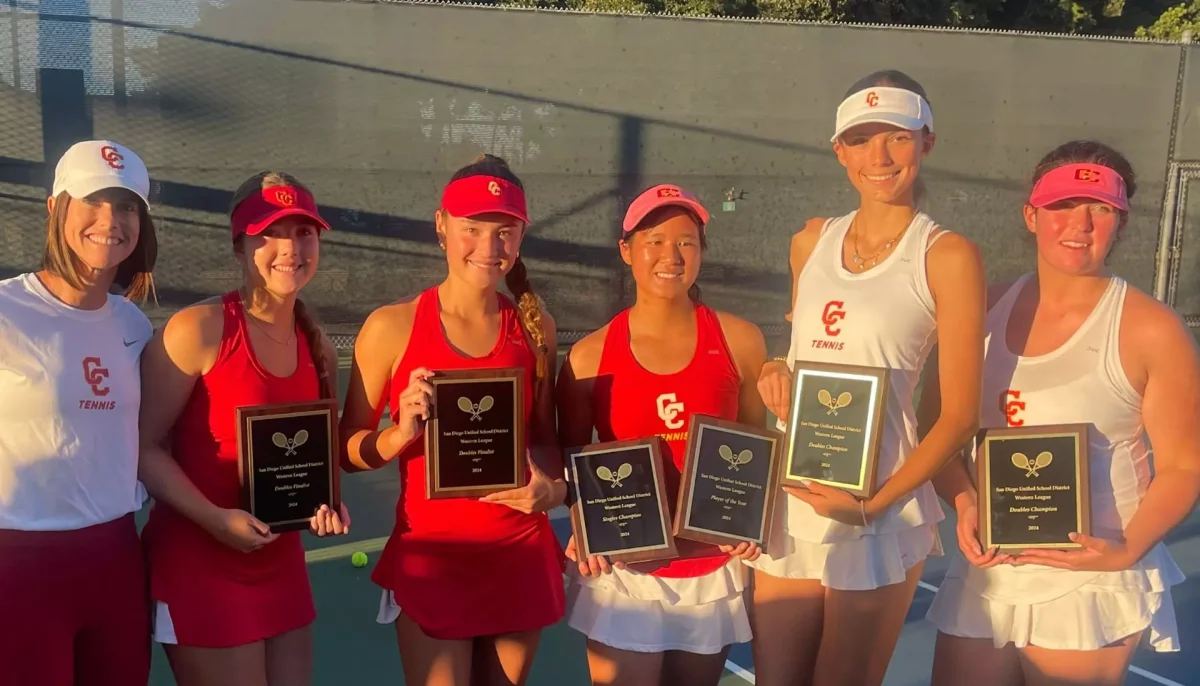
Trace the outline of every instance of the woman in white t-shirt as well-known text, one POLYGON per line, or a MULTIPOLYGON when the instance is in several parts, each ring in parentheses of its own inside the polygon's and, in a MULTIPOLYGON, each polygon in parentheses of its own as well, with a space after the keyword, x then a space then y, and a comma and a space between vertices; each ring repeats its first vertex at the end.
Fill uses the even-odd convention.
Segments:
POLYGON ((149 180, 145 165, 133 152, 112 141, 85 141, 70 148, 57 164, 52 196, 48 200, 47 242, 41 270, 0 281, 0 619, 0 682, 44 686, 134 686, 147 683, 150 669, 149 617, 143 559, 133 515, 145 500, 137 478, 141 351, 153 333, 149 320, 131 301, 146 296, 156 255, 156 236, 148 211, 149 180))
MULTIPOLYGON (((1028 550, 1018 555, 982 549, 977 534, 979 519, 976 490, 962 460, 955 459, 934 481, 940 496, 957 509, 959 549, 928 615, 938 629, 933 683, 941 685, 1121 684, 1139 642, 1156 651, 1179 651, 1179 637, 1169 588, 1184 579, 1161 540, 1192 511, 1200 489, 1200 365, 1192 336, 1176 312, 1110 273, 1104 263, 1125 228, 1136 181, 1131 165, 1118 151, 1094 141, 1070 141, 1049 152, 1037 166, 1023 216, 1037 247, 1036 271, 990 289, 980 424, 985 428, 1087 424, 1090 485, 1091 536, 1076 535, 1077 551, 1028 550)), ((925 385, 921 416, 935 415, 941 403, 937 382, 925 385)))
POLYGON ((868 75, 850 88, 837 111, 832 147, 858 197, 858 208, 840 217, 811 219, 792 239, 789 258, 792 278, 791 340, 786 358, 765 363, 758 384, 766 406, 780 417, 788 417, 794 364, 862 365, 886 369, 889 387, 884 406, 873 496, 860 500, 845 490, 811 481, 808 489, 790 488, 776 500, 779 524, 763 555, 748 564, 755 568, 751 617, 756 675, 760 686, 799 684, 872 686, 882 683, 927 557, 942 554, 936 524, 944 517, 930 480, 975 432, 982 351, 985 282, 979 250, 971 241, 942 227, 915 205, 922 164, 934 147, 933 116, 923 87, 902 72, 886 71, 868 75), (938 346, 949 399, 931 431, 918 441, 914 411, 914 390, 933 346, 938 346))

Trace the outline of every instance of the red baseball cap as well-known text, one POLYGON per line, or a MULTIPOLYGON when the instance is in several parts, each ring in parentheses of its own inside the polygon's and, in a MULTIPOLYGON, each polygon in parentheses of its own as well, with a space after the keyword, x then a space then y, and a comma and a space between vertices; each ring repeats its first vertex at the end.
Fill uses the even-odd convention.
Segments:
POLYGON ((484 175, 475 175, 455 180, 448 184, 444 190, 440 207, 455 217, 465 218, 490 213, 501 213, 517 218, 526 224, 530 223, 528 216, 524 191, 519 186, 499 177, 484 175))
POLYGON ((1077 163, 1060 166, 1048 172, 1040 178, 1033 188, 1029 201, 1030 205, 1040 208, 1069 198, 1086 198, 1101 201, 1127 213, 1129 209, 1126 186, 1123 177, 1111 168, 1091 163, 1077 163))
POLYGON ((633 232, 644 219, 652 212, 662 207, 669 206, 678 206, 687 208, 695 212, 701 220, 701 232, 710 219, 710 215, 695 195, 675 185, 667 184, 661 184, 650 188, 641 194, 630 204, 623 222, 622 238, 633 232))
POLYGON ((256 235, 278 220, 290 216, 301 216, 309 218, 323 230, 330 230, 330 226, 319 214, 315 201, 311 193, 299 187, 291 186, 275 186, 266 188, 242 201, 233 211, 231 221, 234 239, 243 234, 256 235))

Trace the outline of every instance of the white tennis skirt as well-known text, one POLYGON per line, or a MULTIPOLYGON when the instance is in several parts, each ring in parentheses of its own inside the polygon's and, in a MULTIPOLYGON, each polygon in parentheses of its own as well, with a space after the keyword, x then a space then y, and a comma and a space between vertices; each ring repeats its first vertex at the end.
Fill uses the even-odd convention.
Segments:
POLYGON ((1138 632, 1146 631, 1142 645, 1156 652, 1174 652, 1180 649, 1178 630, 1170 589, 1154 592, 1124 590, 1098 584, 1088 584, 1055 599, 1035 604, 1008 604, 983 597, 966 586, 963 579, 949 576, 943 581, 926 617, 943 633, 966 638, 991 639, 998 649, 1012 642, 1018 649, 1033 646, 1054 650, 1092 651, 1110 645, 1138 632))
POLYGON ((567 624, 595 641, 614 648, 635 652, 660 652, 676 650, 702 654, 716 654, 730 644, 749 642, 752 636, 744 596, 747 571, 740 561, 732 560, 720 569, 701 577, 676 579, 656 577, 627 570, 613 569, 612 573, 595 577, 582 577, 575 565, 568 565, 570 582, 567 600, 567 624))
POLYGON ((818 543, 792 537, 789 542, 790 554, 777 558, 762 554, 756 561, 743 563, 774 577, 793 579, 819 579, 824 587, 837 590, 850 591, 872 590, 905 581, 909 570, 930 556, 943 555, 940 537, 935 522, 894 532, 829 543, 818 543))

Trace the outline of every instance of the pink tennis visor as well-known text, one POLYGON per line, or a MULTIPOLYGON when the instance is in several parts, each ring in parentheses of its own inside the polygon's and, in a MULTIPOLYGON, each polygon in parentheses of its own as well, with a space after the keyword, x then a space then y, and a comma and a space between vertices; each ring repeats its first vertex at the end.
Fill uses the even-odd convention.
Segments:
POLYGON ((670 184, 661 184, 646 190, 632 202, 628 209, 623 222, 622 239, 632 233, 650 213, 664 206, 678 206, 690 209, 699 216, 701 223, 701 232, 710 220, 710 215, 696 196, 679 186, 670 184))
POLYGON ((1045 174, 1035 185, 1029 200, 1030 205, 1040 208, 1069 198, 1085 198, 1101 201, 1127 213, 1129 207, 1124 180, 1117 172, 1110 168, 1100 165, 1088 163, 1075 163, 1058 167, 1045 174))

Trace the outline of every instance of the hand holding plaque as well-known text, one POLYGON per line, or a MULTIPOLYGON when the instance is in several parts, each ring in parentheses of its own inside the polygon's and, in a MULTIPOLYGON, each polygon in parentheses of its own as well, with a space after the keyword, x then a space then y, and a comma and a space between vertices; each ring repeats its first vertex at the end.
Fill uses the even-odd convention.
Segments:
POLYGON ((757 428, 704 415, 692 415, 676 510, 673 533, 680 538, 728 546, 753 543, 765 548, 770 536, 778 479, 779 459, 783 446, 783 438, 778 432, 757 428))
POLYGON ((312 518, 317 515, 323 505, 334 512, 341 510, 340 491, 339 441, 337 432, 338 406, 336 398, 312 402, 277 404, 237 408, 237 415, 241 508, 271 528, 272 533, 308 529, 312 518))
POLYGON ((582 561, 593 555, 603 555, 613 562, 642 562, 669 559, 677 556, 674 538, 671 534, 663 466, 657 438, 596 444, 572 449, 567 454, 571 522, 578 556, 582 561))
POLYGON ((984 550, 994 547, 1009 553, 1030 549, 1070 550, 1083 548, 1081 544, 1071 540, 1071 533, 1090 534, 1089 483, 1087 426, 1082 424, 987 429, 981 432, 976 444, 976 481, 978 492, 979 534, 984 550))
POLYGON ((438 371, 427 380, 433 389, 429 418, 425 426, 426 452, 426 496, 430 499, 482 496, 523 487, 527 481, 525 431, 525 399, 524 370, 519 368, 438 371))
POLYGON ((840 489, 867 500, 874 494, 879 448, 888 393, 889 370, 881 368, 797 361, 794 367, 792 397, 787 423, 788 435, 780 480, 783 485, 804 488, 809 481, 840 489))

